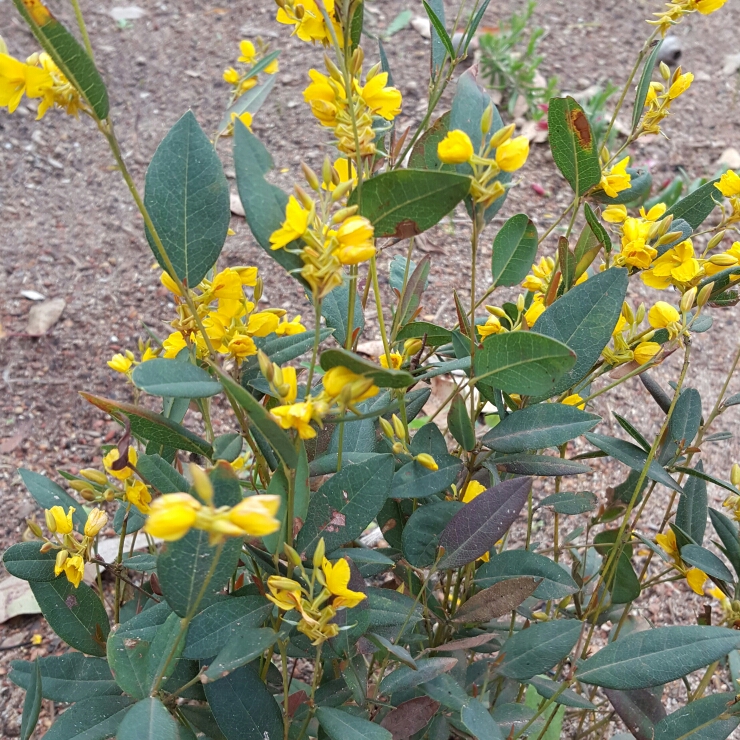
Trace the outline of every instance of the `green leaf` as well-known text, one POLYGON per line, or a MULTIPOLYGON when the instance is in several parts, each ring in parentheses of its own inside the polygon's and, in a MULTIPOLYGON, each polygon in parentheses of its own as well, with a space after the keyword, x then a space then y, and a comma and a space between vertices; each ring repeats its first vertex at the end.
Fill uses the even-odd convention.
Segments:
POLYGON ((687 222, 694 230, 698 229, 718 204, 722 202, 722 195, 715 185, 720 180, 717 178, 703 185, 679 201, 665 213, 664 217, 672 215, 675 220, 681 219, 687 222))
POLYGON ((286 217, 286 208, 289 198, 280 188, 267 182, 264 177, 273 167, 272 158, 257 137, 253 135, 241 121, 237 120, 234 125, 234 162, 238 192, 245 212, 246 221, 257 243, 281 266, 306 287, 308 286, 299 274, 303 266, 300 255, 292 252, 301 246, 300 240, 296 240, 283 249, 271 250, 270 235, 280 228, 286 217))
POLYGON ((372 362, 363 359, 354 353, 343 349, 332 349, 324 351, 321 355, 321 367, 325 371, 338 366, 347 368, 357 374, 372 378, 377 386, 383 388, 405 388, 413 384, 414 379, 407 371, 387 369, 372 362))
POLYGON ((272 610, 272 604, 261 596, 244 596, 242 597, 229 597, 218 601, 200 612, 193 620, 188 631, 183 656, 190 659, 207 659, 215 655, 233 638, 240 634, 242 630, 261 626, 272 610))
POLYGON ((462 448, 463 450, 472 451, 476 444, 475 429, 467 410, 465 402, 461 395, 456 395, 453 399, 450 405, 447 418, 447 423, 449 432, 462 448))
POLYGON ((40 2, 31 4, 33 11, 27 7, 24 0, 14 0, 17 9, 28 25, 38 41, 64 75, 81 94, 93 110, 98 119, 102 120, 108 118, 109 108, 109 101, 106 87, 94 63, 85 50, 74 37, 40 2))
MULTIPOLYGON (((434 26, 431 27, 431 64, 432 76, 436 77, 443 65, 446 58, 447 51, 441 37, 434 26)), ((428 5, 433 10, 444 29, 445 23, 445 13, 444 0, 429 0, 428 5)))
POLYGON ((435 12, 425 0, 422 0, 424 8, 435 31, 435 38, 440 40, 450 59, 456 59, 456 53, 453 47, 451 39, 445 27, 444 22, 435 12))
POLYGON ((137 365, 132 373, 131 378, 135 386, 152 395, 166 397, 187 398, 207 398, 221 392, 221 386, 219 382, 211 377, 205 370, 188 362, 182 362, 176 359, 156 358, 137 365))
POLYGON ((417 669, 417 664, 406 649, 399 645, 394 644, 389 640, 381 636, 374 633, 366 633, 364 636, 379 649, 382 657, 388 654, 389 659, 398 661, 410 667, 415 670, 417 669))
POLYGON ((716 485, 729 491, 734 494, 737 493, 737 489, 728 482, 711 475, 699 469, 698 464, 694 469, 679 465, 675 465, 674 470, 702 480, 708 482, 714 483, 716 485))
POLYGON ((30 586, 43 614, 56 634, 69 645, 79 651, 91 655, 101 657, 105 656, 105 644, 110 628, 107 614, 95 592, 83 582, 76 589, 63 575, 50 582, 30 582, 30 586))
MULTIPOLYGON (((239 117, 248 112, 254 117, 268 98, 277 80, 277 75, 267 75, 264 83, 254 87, 239 97, 224 113, 219 124, 219 135, 224 134, 226 130, 232 123, 232 113, 239 117)), ((263 68, 279 57, 280 51, 275 51, 267 55, 250 69, 249 79, 255 76, 258 67, 263 68)))
POLYGON ((66 513, 70 506, 74 507, 73 520, 76 530, 83 531, 87 518, 86 513, 77 501, 56 483, 45 476, 20 467, 17 471, 28 491, 39 506, 45 509, 49 509, 57 505, 62 506, 66 513))
POLYGON ((477 740, 503 740, 503 736, 499 727, 489 712, 480 701, 471 697, 461 709, 460 713, 462 723, 477 740))
POLYGON ((176 667, 176 662, 182 651, 184 644, 181 621, 176 613, 170 613, 162 625, 157 630, 153 638, 148 652, 146 670, 147 694, 153 694, 157 685, 157 680, 161 673, 163 683, 172 676, 176 667), (172 654, 172 660, 168 659, 172 654))
POLYGON ((726 556, 735 570, 736 574, 740 575, 740 541, 737 528, 734 522, 727 517, 722 512, 709 508, 709 516, 713 526, 723 545, 723 551, 726 556))
POLYGON ((136 700, 126 696, 98 696, 77 702, 58 717, 52 726, 44 736, 44 740, 101 740, 114 737, 125 715, 136 700))
POLYGON ((3 553, 3 563, 10 574, 23 580, 46 582, 55 580, 54 568, 57 551, 41 552, 42 543, 35 541, 15 543, 3 553))
POLYGON ((701 423, 702 416, 701 397, 698 391, 693 388, 687 388, 680 394, 669 422, 669 432, 674 442, 682 447, 690 446, 697 434, 701 423))
POLYGON ((640 581, 633 568, 629 555, 623 551, 619 557, 616 570, 613 581, 610 585, 611 597, 612 604, 626 604, 635 600, 639 597, 641 590, 640 581))
POLYGON ((283 725, 282 712, 260 677, 258 669, 253 663, 238 669, 219 681, 206 683, 204 687, 207 699, 219 728, 227 740, 265 740, 265 738, 280 738, 283 733, 283 725))
MULTIPOLYGON (((642 471, 647 461, 648 453, 635 445, 627 441, 595 433, 584 433, 585 439, 608 455, 638 472, 642 471)), ((652 460, 647 472, 647 477, 680 493, 682 489, 656 460, 652 460)))
POLYGON ((252 661, 275 643, 280 634, 269 628, 253 628, 241 628, 236 635, 230 639, 213 660, 203 675, 210 681, 216 681, 240 667, 252 661))
POLYGON ((180 737, 177 723, 169 713, 160 700, 154 697, 147 697, 129 710, 121 723, 116 736, 117 740, 176 740, 180 737))
POLYGON ((578 357, 569 372, 559 378, 550 394, 555 395, 572 387, 586 376, 600 356, 602 351, 609 341, 619 318, 628 287, 628 272, 622 268, 611 268, 575 286, 546 309, 537 321, 535 327, 538 333, 556 339, 568 346, 578 357))
POLYGON ((422 618, 422 606, 409 596, 387 589, 368 587, 367 592, 368 609, 370 618, 369 623, 371 628, 401 625, 408 622, 408 626, 411 627, 422 618))
POLYGON ((33 664, 33 669, 30 674, 30 680, 26 692, 21 720, 20 731, 21 740, 29 740, 33 734, 37 724, 42 704, 42 677, 38 657, 33 664))
MULTIPOLYGON (((597 241, 604 246, 605 252, 610 253, 612 248, 610 236, 588 203, 584 203, 584 214, 588 225, 597 241)), ((579 259, 583 256, 576 253, 576 258, 579 259)), ((578 274, 576 277, 580 277, 578 274)))
POLYGON ((379 725, 362 718, 353 715, 339 709, 320 706, 316 712, 316 716, 322 728, 331 740, 393 740, 390 732, 379 725))
POLYGON ((734 715, 726 716, 731 712, 735 697, 734 693, 716 693, 692 702, 672 713, 656 725, 654 740, 726 740, 740 724, 740 716, 734 715))
POLYGON ((494 238, 492 256, 492 285, 513 286, 522 282, 528 273, 536 257, 538 244, 538 236, 536 227, 526 214, 517 214, 506 221, 494 238))
MULTIPOLYGON (((376 237, 394 237, 404 239, 422 233, 436 224, 453 209, 468 193, 471 181, 469 177, 452 172, 425 170, 399 169, 377 175, 363 182, 361 203, 359 214, 369 219, 373 224, 376 237)), ((356 205, 358 191, 354 190, 348 201, 348 205, 356 205)))
POLYGON ((516 478, 506 481, 484 491, 466 505, 449 521, 440 538, 440 545, 445 548, 445 555, 439 568, 457 568, 475 560, 488 552, 514 522, 527 500, 531 486, 531 478, 516 478))
POLYGON ((546 672, 567 656, 576 644, 583 624, 576 620, 561 619, 552 621, 533 624, 528 629, 517 632, 502 645, 503 660, 499 666, 498 672, 503 675, 521 681, 528 680, 541 673, 546 672))
POLYGON ((395 498, 422 498, 440 493, 448 488, 458 477, 462 464, 459 458, 449 454, 442 434, 434 423, 428 423, 418 430, 411 442, 410 451, 413 456, 423 453, 431 455, 439 467, 437 471, 430 470, 414 460, 402 466, 394 475, 391 494, 395 498))
POLYGON ((186 479, 169 463, 158 455, 139 454, 137 462, 137 470, 149 484, 163 494, 189 491, 190 485, 186 479))
POLYGON ((425 568, 430 566, 434 563, 439 545, 439 538, 444 528, 455 513, 463 506, 462 502, 456 501, 441 501, 417 508, 407 522, 402 532, 402 544, 404 557, 413 566, 419 568, 425 568))
MULTIPOLYGON (((147 170, 144 201, 158 235, 177 276, 191 288, 197 286, 216 262, 225 242, 230 220, 230 204, 229 187, 220 161, 209 138, 200 127, 192 111, 188 111, 170 130, 158 147, 147 170)), ((147 229, 147 238, 155 257, 164 271, 167 268, 151 234, 147 229)))
POLYGON ((398 341, 402 341, 413 338, 425 338, 426 346, 438 347, 451 341, 452 333, 448 330, 431 323, 422 321, 417 321, 405 325, 398 333, 396 337, 398 341))
POLYGON ((500 581, 525 576, 531 576, 541 581, 534 593, 534 597, 541 600, 560 599, 576 592, 580 589, 569 573, 563 567, 544 556, 527 550, 507 550, 499 554, 491 557, 489 562, 484 564, 476 571, 475 580, 477 584, 484 588, 488 587, 500 581))
POLYGON ((490 459, 490 463, 507 472, 522 475, 556 476, 577 475, 592 472, 591 468, 578 462, 562 458, 544 455, 514 454, 490 459))
POLYGON ((652 78, 653 73, 663 41, 662 39, 655 44, 652 51, 646 60, 637 88, 632 120, 632 130, 635 131, 643 115, 646 100, 652 78))
MULTIPOLYGON (((700 546, 703 540, 707 522, 708 502, 706 482, 699 478, 690 476, 683 486, 683 492, 680 497, 675 520, 676 524, 692 538, 700 546)), ((703 462, 699 461, 694 468, 703 473, 703 462)))
POLYGON ((549 141, 554 161, 577 195, 582 196, 601 181, 601 169, 595 140, 587 117, 582 107, 571 97, 564 98, 554 98, 549 101, 548 118, 549 141))
POLYGON ((723 657, 740 644, 740 634, 727 628, 703 626, 673 626, 634 632, 606 646, 583 663, 577 673, 580 682, 607 688, 625 690, 645 688, 662 685, 682 677, 723 657))
POLYGON ((242 452, 244 444, 244 437, 239 433, 228 433, 216 437, 213 442, 214 454, 214 459, 229 462, 234 462, 242 452))
MULTIPOLYGON (((327 327, 334 330, 334 336, 339 346, 345 346, 347 342, 348 327, 349 281, 347 278, 342 285, 334 289, 322 300, 321 309, 321 314, 325 318, 327 327)), ((362 332, 365 326, 364 313, 360 295, 356 292, 353 323, 353 331, 362 332)), ((310 338, 308 348, 312 347, 314 332, 307 332, 310 338)), ((278 364, 282 364, 277 360, 273 359, 278 364)))
POLYGON ((565 706, 590 710, 593 711, 595 705, 579 694, 571 689, 566 689, 561 691, 562 685, 543 676, 534 676, 526 682, 533 686, 539 695, 546 699, 553 697, 557 692, 561 692, 554 700, 555 703, 565 706))
POLYGON ((562 377, 576 362, 575 353, 562 342, 534 332, 508 332, 490 336, 483 343, 482 348, 476 351, 474 360, 475 372, 478 383, 497 388, 507 393, 518 393, 524 395, 553 395, 562 383, 562 377))
POLYGON ((295 469, 298 461, 298 454, 290 438, 269 413, 249 392, 217 368, 216 371, 220 377, 221 383, 227 392, 247 413, 247 419, 250 425, 255 427, 268 441, 274 450, 288 467, 295 469))
POLYGON ((130 422, 131 430, 134 435, 150 442, 203 455, 210 459, 213 453, 211 445, 199 436, 164 416, 153 412, 140 406, 108 399, 81 392, 83 398, 118 420, 125 416, 130 422))
POLYGON ((408 166, 413 169, 420 170, 424 169, 433 170, 455 171, 455 167, 451 165, 446 165, 439 160, 437 153, 438 145, 448 134, 451 114, 446 112, 436 120, 418 140, 412 149, 409 159, 408 166))
POLYGON ((733 582, 732 574, 727 567, 716 555, 705 548, 694 544, 687 544, 681 548, 681 558, 688 564, 698 568, 709 576, 728 582, 733 582))
POLYGON ((556 513, 568 515, 576 515, 586 513, 594 510, 598 504, 598 499, 594 494, 588 491, 580 492, 563 492, 552 494, 548 496, 540 502, 539 506, 552 506, 556 513))
POLYGON ((377 455, 373 461, 345 467, 325 483, 312 495, 304 524, 296 540, 295 549, 304 556, 311 558, 319 541, 323 536, 327 553, 358 537, 373 520, 382 507, 389 493, 394 470, 393 457, 389 455, 377 455))
POLYGON ((394 317, 394 326, 403 325, 412 320, 415 315, 420 304, 422 295, 428 284, 428 278, 431 267, 431 259, 426 254, 421 261, 413 269, 401 294, 398 308, 394 317))
POLYGON ((399 667, 384 677, 379 686, 379 693, 390 696, 395 692, 400 692, 419 685, 451 670, 458 662, 457 658, 449 658, 439 657, 437 658, 423 658, 416 660, 416 668, 404 665, 399 667))
MULTIPOLYGON (((208 545, 208 532, 192 529, 187 535, 176 541, 168 543, 167 548, 158 555, 157 571, 163 596, 178 616, 184 617, 197 599, 216 554, 217 548, 208 545)), ((240 555, 242 544, 239 538, 228 538, 223 546, 221 555, 199 606, 201 611, 216 600, 218 592, 232 575, 240 555)), ((213 485, 215 506, 234 506, 242 500, 240 484, 229 464, 221 462, 209 473, 213 485)))
MULTIPOLYGON (((86 657, 81 653, 73 651, 62 655, 46 657, 38 659, 42 680, 42 696, 55 702, 72 703, 94 696, 103 695, 117 695, 122 692, 114 680, 107 662, 103 659, 86 657)), ((11 662, 11 672, 8 679, 28 691, 35 666, 29 661, 15 660, 11 662)))

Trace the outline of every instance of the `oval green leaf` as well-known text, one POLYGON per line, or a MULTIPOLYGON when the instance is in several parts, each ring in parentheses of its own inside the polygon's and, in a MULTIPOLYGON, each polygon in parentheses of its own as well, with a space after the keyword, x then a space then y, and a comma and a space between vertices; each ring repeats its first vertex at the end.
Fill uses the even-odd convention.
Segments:
POLYGON ((506 221, 494 238, 492 256, 492 271, 493 285, 511 286, 521 283, 528 273, 536 257, 538 244, 538 236, 536 227, 526 214, 517 214, 506 221))
POLYGON ((170 714, 160 700, 154 697, 148 697, 132 707, 126 714, 118 729, 116 736, 117 740, 178 740, 179 736, 177 723, 170 714))
POLYGON ((582 623, 576 620, 563 619, 533 624, 528 629, 517 632, 504 643, 501 648, 503 659, 498 669, 501 674, 520 681, 525 681, 549 670, 568 655, 575 645, 581 632, 582 623))
POLYGON ((156 358, 137 365, 132 373, 131 378, 135 386, 152 395, 165 397, 188 398, 204 398, 214 396, 222 390, 219 382, 215 380, 203 369, 188 362, 182 362, 176 359, 156 358))

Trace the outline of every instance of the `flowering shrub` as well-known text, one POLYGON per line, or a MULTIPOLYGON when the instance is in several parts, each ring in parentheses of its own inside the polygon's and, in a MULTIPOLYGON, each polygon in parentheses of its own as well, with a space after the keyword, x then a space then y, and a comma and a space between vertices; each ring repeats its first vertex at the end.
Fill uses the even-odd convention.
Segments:
POLYGON ((738 303, 740 242, 727 243, 740 217, 740 177, 731 170, 670 206, 640 207, 652 187, 648 171, 630 166, 629 146, 639 137, 660 134, 693 76, 657 63, 661 36, 688 14, 719 12, 724 0, 674 0, 656 15, 603 140, 635 87, 631 130, 616 151, 598 150, 587 116, 572 97, 549 101, 548 122, 553 160, 574 193, 570 204, 544 235, 524 213, 490 229, 529 153, 529 141, 504 122, 472 70, 452 79, 488 3, 472 17, 454 48, 438 0, 425 5, 433 28, 430 103, 420 128, 402 133, 394 125, 403 103, 380 46, 380 62, 369 67, 360 41, 364 8, 360 0, 278 0, 277 21, 304 42, 324 45, 324 70, 308 70, 304 100, 335 146, 318 173, 305 165, 290 196, 267 181, 273 160, 250 128, 274 83, 278 56, 260 40, 243 40, 236 64, 223 74, 232 91, 226 112, 211 140, 188 112, 172 127, 151 160, 142 197, 120 156, 104 83, 95 67, 81 13, 82 47, 38 0, 13 0, 43 50, 24 61, 0 52, 0 104, 12 113, 24 95, 39 99, 39 118, 53 109, 87 117, 105 138, 145 222, 146 235, 174 304, 170 335, 113 356, 108 365, 132 386, 132 404, 82 394, 122 426, 100 467, 61 473, 66 487, 24 469, 20 475, 45 514, 2 556, 8 571, 29 582, 49 625, 73 651, 12 666, 11 679, 28 690, 21 734, 33 733, 43 697, 72 705, 52 725, 48 738, 227 738, 232 739, 555 738, 572 726, 578 738, 603 737, 616 713, 637 738, 727 737, 740 722, 732 692, 704 696, 714 674, 740 642, 739 567, 740 467, 734 465, 727 481, 704 472, 701 457, 717 418, 740 398, 725 395, 740 352, 711 411, 689 385, 692 334, 711 330, 713 313, 738 303), (471 220, 469 304, 454 292, 458 323, 448 328, 417 319, 430 259, 413 262, 415 238, 460 205, 471 220), (229 193, 216 145, 231 135, 240 198, 254 239, 275 260, 275 274, 298 281, 306 293, 306 322, 278 307, 260 308, 264 279, 253 266, 216 267, 229 227, 229 193), (592 401, 638 376, 662 414, 659 433, 651 440, 617 416, 629 440, 597 433, 592 401), (642 595, 667 580, 720 601, 693 626, 655 625, 629 612, 642 595), (608 498, 579 490, 572 477, 591 472, 587 459, 607 455, 630 471, 608 498), (372 293, 384 350, 375 362, 356 352, 372 293), (406 241, 407 255, 391 269, 392 304, 385 305, 378 285, 382 249, 406 241), (643 515, 659 485, 672 491, 657 535, 645 536, 643 515), (668 716, 659 699, 663 685, 683 679, 689 692, 687 704, 668 716), (657 384, 650 371, 674 352, 684 360, 670 392, 657 384), (421 417, 433 377, 452 378, 453 391, 428 418, 421 417), (233 432, 214 436, 211 399, 220 394, 229 405, 233 432), (109 519, 120 540, 117 557, 108 563, 98 555, 98 540, 109 519), (490 288, 476 285, 482 244, 493 238, 490 288), (552 510, 553 536, 533 539, 535 506, 552 510), (652 305, 635 305, 628 290, 637 280, 662 294, 652 305), (707 507, 708 480, 730 491, 725 513, 707 507), (377 523, 384 547, 363 547, 360 536, 377 523), (571 442, 582 435, 596 450, 575 456, 571 442), (447 86, 456 86, 449 112, 436 111, 447 86), (706 547, 708 515, 723 557, 706 547), (533 481, 553 482, 554 493, 541 499, 533 481), (582 517, 583 525, 562 536, 570 516, 582 517), (187 412, 197 407, 203 427, 194 427, 187 412), (98 575, 91 587, 84 578, 87 564, 98 575), (522 287, 511 301, 497 289, 522 287))

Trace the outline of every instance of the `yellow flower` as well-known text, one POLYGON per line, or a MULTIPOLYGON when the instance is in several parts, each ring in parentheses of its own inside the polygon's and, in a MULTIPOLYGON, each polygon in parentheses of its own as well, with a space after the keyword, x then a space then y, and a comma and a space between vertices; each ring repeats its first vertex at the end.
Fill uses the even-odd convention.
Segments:
POLYGON ((239 73, 232 67, 230 67, 224 70, 223 77, 224 81, 230 84, 235 85, 239 83, 240 77, 239 73))
POLYGON ((179 330, 170 334, 163 342, 164 358, 174 358, 178 355, 180 351, 187 347, 187 344, 183 335, 179 330))
POLYGON ((527 276, 522 284, 523 288, 532 292, 540 292, 544 293, 547 289, 549 280, 553 272, 555 264, 554 260, 550 257, 542 257, 538 263, 532 265, 532 273, 527 276))
POLYGON ((323 385, 327 394, 332 397, 337 397, 341 394, 345 387, 358 380, 364 379, 363 376, 357 374, 345 367, 341 366, 336 366, 328 370, 323 377, 323 385))
POLYGON ((127 374, 131 368, 133 363, 131 359, 124 355, 119 353, 114 355, 107 363, 109 367, 115 371, 123 374, 127 374))
POLYGON ((312 215, 310 211, 302 207, 295 197, 291 195, 286 208, 286 219, 279 230, 275 231, 270 237, 271 249, 275 250, 286 246, 293 241, 299 238, 305 234, 308 228, 310 219, 312 215))
POLYGON ((70 506, 66 514, 63 507, 56 505, 45 511, 45 517, 48 528, 50 532, 62 535, 72 532, 74 527, 73 522, 73 513, 77 510, 70 506))
POLYGON ((246 111, 239 115, 234 112, 231 113, 231 125, 234 126, 237 119, 242 122, 249 131, 253 130, 251 128, 253 121, 253 117, 251 113, 246 111))
POLYGON ((107 525, 108 517, 106 513, 100 509, 94 508, 88 514, 87 520, 84 529, 84 535, 87 537, 94 537, 107 525))
POLYGON ((304 99, 311 107, 312 112, 322 125, 326 127, 336 126, 339 107, 346 103, 346 98, 342 89, 332 85, 330 78, 314 69, 310 69, 308 74, 312 81, 303 93, 304 99))
POLYGON ((625 205, 621 204, 614 204, 607 207, 602 214, 602 218, 609 223, 623 223, 627 217, 627 209, 625 205))
POLYGON ((655 342, 641 342, 634 348, 634 360, 641 365, 650 361, 661 349, 661 345, 655 342))
POLYGON ((529 308, 524 314, 524 318, 529 328, 533 327, 540 316, 545 312, 546 308, 544 304, 544 297, 541 295, 536 296, 529 308))
POLYGON ((284 403, 290 404, 294 402, 297 396, 297 375, 296 368, 290 367, 278 368, 275 365, 275 374, 273 380, 275 387, 284 403))
POLYGON ((201 508, 201 504, 192 496, 186 493, 174 493, 161 496, 154 501, 144 527, 145 531, 154 537, 158 537, 166 541, 175 541, 186 535, 196 521, 197 513, 201 508))
POLYGON ((280 322, 278 316, 271 312, 266 311, 251 314, 247 326, 247 332, 250 336, 265 337, 270 334, 275 332, 278 327, 280 322))
POLYGON ((302 333, 306 331, 306 327, 300 323, 301 316, 297 315, 289 322, 286 317, 278 326, 275 330, 275 333, 280 336, 290 336, 302 333))
POLYGON ((668 94, 668 98, 672 100, 678 97, 686 91, 690 86, 694 78, 693 73, 685 73, 678 76, 675 81, 671 85, 668 94))
POLYGON ((360 91, 360 95, 372 112, 387 120, 392 120, 401 112, 402 96, 399 90, 393 87, 386 87, 388 80, 388 73, 380 72, 371 77, 360 91))
POLYGON ((24 93, 30 98, 42 97, 47 89, 51 88, 53 81, 50 74, 37 66, 26 64, 4 53, 0 57, 0 107, 7 107, 10 114, 17 108, 24 93))
POLYGON ((606 195, 612 198, 617 197, 618 193, 630 188, 631 180, 631 175, 625 171, 630 161, 629 155, 613 166, 609 172, 602 172, 602 178, 600 184, 606 195))
MULTIPOLYGON (((403 355, 396 352, 391 352, 390 355, 391 364, 390 369, 400 369, 402 365, 403 361, 403 355)), ((387 355, 383 354, 379 358, 380 365, 388 369, 389 367, 387 355)))
POLYGON ((462 502, 466 504, 473 500, 487 489, 479 482, 475 480, 471 480, 466 486, 462 500, 462 502))
MULTIPOLYGON (((352 160, 346 157, 340 157, 333 162, 333 167, 339 176, 340 184, 351 181, 356 185, 357 181, 357 176, 356 169, 352 160)), ((329 184, 328 189, 332 193, 337 187, 333 182, 329 184)), ((322 183, 322 189, 327 189, 326 185, 322 183)))
POLYGON ((513 172, 521 168, 525 163, 529 154, 529 140, 524 136, 519 136, 514 138, 509 139, 500 145, 496 150, 495 158, 498 165, 504 172, 513 172))
POLYGON ((256 51, 253 42, 246 40, 242 40, 239 45, 241 54, 236 61, 246 64, 252 64, 255 60, 256 51))
POLYGON ((720 178, 719 182, 714 185, 724 196, 729 197, 740 195, 740 176, 732 170, 727 170, 720 178))
POLYGON ((300 584, 294 580, 279 576, 270 576, 268 579, 268 586, 271 592, 266 597, 271 601, 277 605, 280 610, 287 611, 296 610, 301 612, 301 601, 302 589, 300 584))
POLYGON ((133 480, 127 485, 125 493, 126 499, 138 509, 142 514, 148 514, 151 510, 149 505, 152 499, 151 493, 146 485, 142 482, 138 480, 133 480))
POLYGON ((352 265, 369 260, 376 253, 373 239, 374 231, 372 224, 366 218, 359 216, 351 216, 343 222, 337 232, 337 239, 339 244, 338 257, 341 263, 347 265, 352 265))
POLYGON ((664 534, 660 534, 656 535, 656 543, 671 557, 675 559, 680 556, 678 548, 675 534, 671 528, 664 534))
POLYGON ((650 208, 650 209, 646 214, 644 207, 640 208, 641 217, 647 221, 654 222, 658 220, 663 216, 667 209, 666 203, 658 203, 650 208))
POLYGON ((282 428, 286 430, 294 428, 302 439, 310 439, 316 436, 316 431, 311 425, 315 411, 313 402, 310 400, 303 402, 278 406, 269 411, 275 417, 282 428))
MULTIPOLYGON (((124 480, 133 475, 134 471, 128 466, 121 469, 113 469, 113 464, 117 462, 120 456, 118 449, 114 447, 109 452, 103 459, 103 464, 108 474, 120 480, 124 480)), ((127 462, 135 466, 138 458, 136 450, 129 447, 128 452, 127 462)))
POLYGON ((262 537, 277 531, 280 526, 280 521, 275 518, 280 506, 280 497, 276 495, 255 495, 245 498, 230 510, 228 518, 230 522, 240 528, 245 535, 253 537, 262 537))
POLYGON ((76 588, 78 588, 83 577, 84 573, 84 560, 79 554, 66 558, 63 564, 63 571, 68 581, 76 588))
POLYGON ((701 272, 701 266, 694 256, 693 244, 691 239, 687 239, 667 251, 653 262, 651 268, 641 274, 643 282, 650 287, 661 289, 669 287, 672 283, 685 286, 699 276, 701 272))
POLYGON ((254 342, 251 337, 240 334, 231 339, 227 346, 228 352, 237 359, 242 360, 246 357, 256 355, 258 350, 254 342))
POLYGON ((659 301, 648 311, 648 319, 650 326, 656 329, 663 328, 667 328, 672 324, 677 323, 680 319, 679 312, 671 305, 663 301, 659 301))
POLYGON ((582 410, 585 408, 585 404, 584 400, 578 393, 572 394, 563 399, 562 404, 567 405, 574 406, 582 410))
POLYGON ((170 275, 165 271, 163 271, 160 277, 160 281, 164 287, 176 295, 181 296, 181 292, 176 283, 170 275))
POLYGON ((490 315, 484 324, 477 325, 476 328, 481 338, 485 338, 489 336, 503 332, 504 330, 499 319, 494 315, 490 315))
POLYGON ((706 15, 710 14, 722 8, 727 0, 696 0, 696 8, 701 14, 706 15))
POLYGON ((443 163, 450 164, 461 164, 469 161, 474 153, 474 149, 471 140, 464 131, 456 129, 448 132, 444 139, 438 144, 437 151, 437 156, 443 163))
MULTIPOLYGON (((276 18, 278 23, 295 26, 294 33, 302 40, 308 42, 321 42, 325 45, 329 45, 332 41, 331 34, 327 28, 321 11, 317 6, 316 0, 286 0, 278 10, 276 18), (300 7, 302 11, 296 11, 300 7)), ((335 16, 335 0, 321 0, 328 16, 331 20, 340 45, 344 44, 341 26, 333 20, 335 16)))
POLYGON ((353 608, 367 597, 364 593, 353 591, 348 588, 348 584, 350 579, 350 570, 349 565, 346 560, 342 558, 333 564, 324 557, 322 567, 327 588, 334 597, 332 604, 337 609, 342 607, 353 608))
POLYGON ((426 453, 420 453, 413 458, 421 465, 425 468, 433 472, 439 469, 438 465, 434 459, 430 454, 426 453))
POLYGON ((264 69, 265 74, 271 75, 276 74, 279 70, 279 63, 278 59, 275 59, 266 67, 264 69))
MULTIPOLYGON (((711 276, 716 274, 730 267, 734 267, 740 264, 740 242, 734 242, 729 250, 717 255, 710 257, 708 261, 704 263, 703 267, 706 275, 711 276)), ((736 278, 737 276, 730 276, 736 278)))
POLYGON ((43 640, 43 638, 41 634, 37 633, 32 636, 31 641, 33 645, 38 645, 42 644, 43 640))

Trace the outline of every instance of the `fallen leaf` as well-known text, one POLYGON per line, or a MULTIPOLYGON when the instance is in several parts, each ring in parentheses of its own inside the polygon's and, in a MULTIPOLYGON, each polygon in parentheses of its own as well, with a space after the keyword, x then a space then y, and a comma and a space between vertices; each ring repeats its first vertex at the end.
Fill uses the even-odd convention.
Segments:
POLYGON ((33 306, 29 312, 27 327, 27 333, 32 336, 42 336, 52 326, 59 320, 66 306, 66 301, 61 298, 56 298, 33 306))
POLYGON ((429 39, 431 38, 431 24, 428 18, 418 16, 411 19, 411 26, 422 38, 429 39))
POLYGON ((0 580, 0 624, 16 616, 26 614, 37 614, 41 611, 28 583, 12 576, 0 580))

